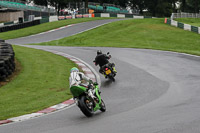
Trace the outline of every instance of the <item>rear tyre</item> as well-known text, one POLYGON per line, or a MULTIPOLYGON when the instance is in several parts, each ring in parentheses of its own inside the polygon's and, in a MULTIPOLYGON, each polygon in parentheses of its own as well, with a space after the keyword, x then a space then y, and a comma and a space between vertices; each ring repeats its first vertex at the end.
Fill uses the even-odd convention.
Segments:
POLYGON ((101 103, 100 107, 101 105, 100 111, 105 112, 106 111, 106 107, 104 102, 101 98, 101 103))
POLYGON ((115 78, 112 76, 110 76, 110 79, 114 82, 115 82, 115 78))
POLYGON ((89 117, 93 116, 94 113, 93 108, 93 103, 88 99, 84 96, 83 95, 80 99, 79 104, 80 109, 83 113, 85 116, 89 117))

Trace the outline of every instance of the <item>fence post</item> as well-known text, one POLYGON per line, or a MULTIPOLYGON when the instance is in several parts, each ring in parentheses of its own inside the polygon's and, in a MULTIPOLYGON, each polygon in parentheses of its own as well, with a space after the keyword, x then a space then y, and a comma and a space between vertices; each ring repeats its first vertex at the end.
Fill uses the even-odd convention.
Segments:
POLYGON ((171 18, 172 21, 174 17, 174 13, 172 13, 171 18))

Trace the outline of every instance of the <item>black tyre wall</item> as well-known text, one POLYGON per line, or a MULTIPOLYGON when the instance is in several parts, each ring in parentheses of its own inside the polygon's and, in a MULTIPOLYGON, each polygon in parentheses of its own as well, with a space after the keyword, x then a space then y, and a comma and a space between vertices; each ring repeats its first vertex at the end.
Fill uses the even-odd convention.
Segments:
POLYGON ((15 64, 14 55, 15 57, 14 51, 12 47, 12 45, 5 43, 3 39, 2 41, 0 38, 1 42, 0 40, 0 81, 4 81, 7 77, 13 73, 15 69, 15 64))

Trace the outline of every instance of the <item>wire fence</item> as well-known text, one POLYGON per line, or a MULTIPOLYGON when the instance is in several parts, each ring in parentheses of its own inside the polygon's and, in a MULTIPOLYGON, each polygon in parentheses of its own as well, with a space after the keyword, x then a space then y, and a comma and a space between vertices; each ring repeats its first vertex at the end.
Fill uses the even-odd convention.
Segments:
POLYGON ((174 18, 200 18, 200 12, 199 14, 197 13, 186 13, 183 12, 179 13, 172 13, 171 17, 172 21, 174 18))

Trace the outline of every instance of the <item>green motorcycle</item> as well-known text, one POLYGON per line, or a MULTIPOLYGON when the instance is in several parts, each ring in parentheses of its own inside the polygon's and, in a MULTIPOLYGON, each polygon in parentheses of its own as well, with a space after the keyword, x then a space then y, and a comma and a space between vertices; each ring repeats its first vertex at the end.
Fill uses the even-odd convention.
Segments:
POLYGON ((90 83, 88 88, 81 86, 71 86, 70 89, 71 92, 74 97, 75 100, 77 105, 83 113, 85 115, 88 117, 94 116, 93 115, 95 111, 99 110, 103 112, 107 111, 106 110, 106 107, 104 102, 101 98, 99 91, 98 84, 96 83, 92 84, 90 83), (88 89, 89 88, 91 89, 88 89))

